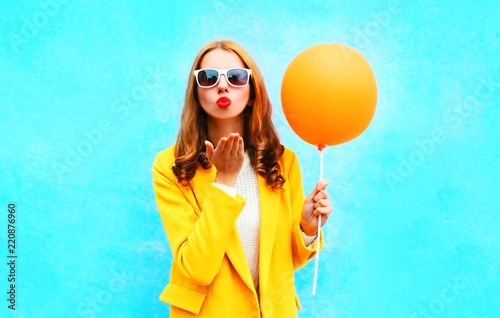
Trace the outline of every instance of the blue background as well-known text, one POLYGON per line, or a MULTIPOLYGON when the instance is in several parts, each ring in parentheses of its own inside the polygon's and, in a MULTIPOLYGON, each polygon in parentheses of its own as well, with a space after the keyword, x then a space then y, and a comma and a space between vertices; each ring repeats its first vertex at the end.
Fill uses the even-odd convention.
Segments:
POLYGON ((157 299, 168 281, 172 256, 154 198, 151 169, 156 153, 175 142, 189 69, 198 49, 211 40, 229 38, 241 43, 255 59, 263 74, 274 108, 274 119, 284 144, 297 152, 302 169, 305 192, 309 194, 319 176, 319 159, 316 149, 295 136, 283 116, 279 96, 281 80, 288 63, 302 50, 318 43, 331 42, 347 44, 359 50, 371 64, 377 79, 379 94, 377 110, 369 129, 355 141, 325 149, 325 174, 335 210, 324 228, 326 244, 320 258, 318 296, 311 296, 314 261, 296 273, 296 288, 303 308, 299 317, 500 317, 499 226, 499 156, 498 103, 500 95, 498 2, 492 1, 334 1, 274 1, 220 1, 205 3, 194 1, 49 1, 3 1, 0 13, 0 159, 2 263, 0 267, 1 317, 166 317, 170 307, 157 299), (14 316, 7 308, 7 203, 17 204, 17 309, 14 316))

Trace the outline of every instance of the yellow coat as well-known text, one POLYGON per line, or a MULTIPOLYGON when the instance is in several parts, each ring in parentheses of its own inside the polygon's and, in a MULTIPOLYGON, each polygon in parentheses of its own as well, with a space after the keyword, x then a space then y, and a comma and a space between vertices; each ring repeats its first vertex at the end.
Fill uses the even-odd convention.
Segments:
MULTIPOLYGON (((215 180, 216 167, 206 170, 200 167, 192 181, 193 190, 180 186, 171 168, 175 161, 174 147, 158 152, 153 167, 153 183, 158 207, 173 255, 173 261, 169 283, 160 296, 160 300, 171 305, 171 317, 220 317, 237 318, 262 317, 267 318, 276 317, 283 318, 298 317, 296 308, 301 309, 295 290, 294 279, 294 271, 305 265, 315 255, 317 240, 310 249, 306 247, 300 229, 301 212, 304 204, 304 196, 299 165, 295 153, 286 148, 280 160, 281 172, 286 181, 282 192, 274 192, 265 183, 265 179, 258 175, 261 216, 259 259, 259 283, 260 303, 257 295, 235 223, 237 218, 245 204, 245 200, 239 194, 234 198, 211 183, 215 180)), ((321 239, 320 248, 324 245, 321 239)))

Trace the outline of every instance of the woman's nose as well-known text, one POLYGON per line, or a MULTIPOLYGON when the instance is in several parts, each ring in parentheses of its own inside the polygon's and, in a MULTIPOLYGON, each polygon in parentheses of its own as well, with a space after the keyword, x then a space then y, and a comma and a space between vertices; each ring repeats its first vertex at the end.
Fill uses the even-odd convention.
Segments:
POLYGON ((225 75, 220 75, 219 81, 218 84, 218 88, 219 92, 222 91, 227 91, 228 85, 225 75))

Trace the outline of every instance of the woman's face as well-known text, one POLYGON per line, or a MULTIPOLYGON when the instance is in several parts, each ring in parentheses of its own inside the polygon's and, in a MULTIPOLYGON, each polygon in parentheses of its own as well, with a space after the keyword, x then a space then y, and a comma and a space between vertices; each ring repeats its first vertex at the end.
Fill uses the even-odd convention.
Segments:
MULTIPOLYGON (((243 87, 236 87, 229 85, 225 76, 220 74, 219 82, 213 87, 207 88, 199 87, 196 83, 197 87, 198 98, 201 106, 209 116, 215 119, 227 119, 234 118, 240 115, 248 104, 250 95, 250 83, 243 87), (227 106, 228 102, 226 98, 230 100, 229 106, 227 106), (224 99, 218 100, 222 97, 226 97, 224 99)), ((216 48, 206 53, 202 60, 199 69, 210 68, 221 70, 238 67, 245 68, 245 66, 238 55, 236 53, 219 48, 216 48)))

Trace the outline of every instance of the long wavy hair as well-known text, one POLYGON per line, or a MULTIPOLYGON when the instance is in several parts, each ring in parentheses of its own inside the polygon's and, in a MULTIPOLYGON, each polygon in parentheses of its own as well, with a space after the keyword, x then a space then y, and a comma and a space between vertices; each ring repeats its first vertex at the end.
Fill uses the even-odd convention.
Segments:
POLYGON ((181 120, 181 124, 175 148, 175 164, 172 168, 178 180, 183 186, 191 187, 191 181, 200 165, 205 169, 210 169, 212 165, 206 157, 206 148, 204 141, 208 139, 207 114, 201 106, 197 94, 197 86, 193 71, 198 69, 205 54, 214 49, 219 48, 233 52, 239 56, 246 67, 252 70, 250 78, 250 95, 249 102, 243 112, 244 122, 244 141, 245 149, 249 155, 252 166, 257 173, 265 178, 266 182, 274 191, 281 190, 285 180, 281 173, 281 168, 278 162, 284 150, 271 118, 272 108, 264 83, 263 78, 256 64, 246 50, 233 41, 227 40, 210 42, 201 49, 195 59, 190 73, 181 120))

